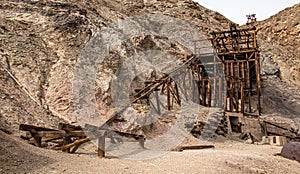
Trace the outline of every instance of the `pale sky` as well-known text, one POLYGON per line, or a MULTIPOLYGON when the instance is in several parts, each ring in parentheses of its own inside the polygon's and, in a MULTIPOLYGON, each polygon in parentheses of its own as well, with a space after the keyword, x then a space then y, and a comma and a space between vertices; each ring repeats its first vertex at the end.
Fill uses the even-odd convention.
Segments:
POLYGON ((250 13, 251 14, 256 14, 256 17, 258 21, 260 21, 266 19, 282 10, 286 8, 294 5, 298 3, 300 3, 300 0, 193 0, 199 3, 201 5, 209 9, 216 11, 220 13, 232 21, 239 24, 245 24, 247 21, 246 15, 250 13))

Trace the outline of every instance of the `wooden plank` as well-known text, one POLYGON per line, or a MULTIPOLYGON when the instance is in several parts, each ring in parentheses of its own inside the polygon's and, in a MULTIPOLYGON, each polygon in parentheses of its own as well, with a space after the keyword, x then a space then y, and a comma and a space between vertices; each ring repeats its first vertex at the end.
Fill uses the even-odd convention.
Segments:
POLYGON ((83 144, 85 143, 81 143, 76 145, 70 150, 70 153, 75 153, 82 144, 83 144))
POLYGON ((103 136, 107 134, 117 134, 121 136, 123 136, 129 138, 134 138, 135 140, 139 140, 143 139, 143 140, 145 139, 143 135, 138 135, 129 133, 121 132, 116 130, 106 129, 108 128, 103 128, 88 124, 86 124, 85 127, 85 129, 91 131, 91 134, 95 134, 94 133, 98 136, 103 136), (104 131, 106 132, 103 132, 104 131))
POLYGON ((58 128, 60 130, 72 131, 75 130, 82 130, 81 126, 77 126, 64 123, 59 123, 58 128))
POLYGON ((185 150, 198 150, 210 148, 214 148, 216 146, 212 145, 187 145, 183 146, 179 146, 172 150, 174 151, 181 152, 185 150))
POLYGON ((62 150, 63 151, 73 147, 79 144, 82 144, 90 141, 90 139, 88 138, 83 138, 85 139, 76 140, 75 142, 65 145, 61 147, 56 148, 56 150, 62 150))
POLYGON ((249 50, 237 51, 231 51, 223 52, 219 52, 218 55, 230 55, 235 54, 250 53, 256 52, 259 50, 255 49, 247 49, 249 50))
MULTIPOLYGON (((66 135, 63 139, 63 146, 65 146, 69 144, 72 144, 73 142, 71 138, 67 136, 66 135)), ((61 151, 65 152, 70 153, 70 149, 72 147, 67 148, 61 151)))
POLYGON ((28 131, 34 130, 39 131, 58 131, 55 129, 47 128, 35 126, 26 124, 20 124, 19 129, 19 130, 28 131))
POLYGON ((62 138, 66 135, 65 131, 61 131, 57 130, 58 131, 36 131, 34 134, 33 132, 34 136, 42 138, 62 138))
POLYGON ((44 140, 43 141, 47 143, 48 142, 55 143, 59 142, 62 138, 63 137, 55 137, 57 138, 52 138, 44 140), (57 140, 58 140, 58 141, 57 142, 57 140))
POLYGON ((89 132, 88 131, 78 130, 73 130, 75 131, 68 132, 66 136, 73 137, 84 137, 87 135, 85 134, 89 132))

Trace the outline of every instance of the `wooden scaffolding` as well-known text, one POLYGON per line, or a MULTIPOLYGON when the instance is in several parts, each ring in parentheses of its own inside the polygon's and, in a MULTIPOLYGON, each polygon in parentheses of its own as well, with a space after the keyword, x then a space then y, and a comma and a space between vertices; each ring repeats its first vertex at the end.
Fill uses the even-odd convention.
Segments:
POLYGON ((241 29, 237 29, 235 25, 231 25, 230 30, 226 31, 218 32, 213 32, 211 41, 218 55, 222 62, 222 65, 226 80, 227 85, 225 105, 225 111, 243 113, 247 113, 252 114, 257 113, 259 116, 261 112, 261 105, 260 101, 261 93, 260 67, 259 56, 259 52, 256 37, 256 28, 254 27, 241 29))
MULTIPOLYGON (((180 93, 184 96, 179 96, 179 90, 183 91, 192 87, 193 102, 209 107, 215 107, 224 108, 225 111, 230 112, 252 114, 256 114, 260 115, 261 111, 261 105, 260 101, 261 91, 259 53, 256 37, 256 31, 255 27, 239 29, 235 25, 231 25, 229 31, 213 32, 210 40, 213 48, 211 46, 200 44, 204 40, 195 40, 195 55, 185 57, 181 60, 188 69, 194 80, 194 84, 187 86, 183 82, 181 85, 177 85, 172 78, 180 79, 180 68, 176 69, 169 74, 164 75, 145 82, 144 87, 140 89, 136 89, 136 93, 133 97, 132 101, 133 103, 145 100, 149 103, 149 97, 153 92, 158 91, 167 96, 167 102, 166 106, 169 111, 175 103, 180 105, 181 101, 181 97, 185 98, 184 92, 180 93), (208 52, 202 50, 213 50, 208 52), (184 89, 179 89, 179 86, 184 89)), ((157 108, 161 107, 159 103, 157 108)))

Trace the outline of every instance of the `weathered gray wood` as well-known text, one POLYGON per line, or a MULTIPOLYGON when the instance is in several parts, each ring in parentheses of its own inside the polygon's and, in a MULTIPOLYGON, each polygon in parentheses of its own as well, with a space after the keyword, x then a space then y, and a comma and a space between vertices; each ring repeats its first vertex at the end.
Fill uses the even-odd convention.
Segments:
POLYGON ((55 129, 41 127, 30 125, 24 124, 20 124, 19 129, 20 130, 26 131, 30 131, 34 129, 34 130, 39 131, 58 131, 55 129))
POLYGON ((82 130, 81 126, 77 126, 64 123, 59 123, 58 128, 60 130, 72 131, 75 130, 82 130))
POLYGON ((79 144, 82 144, 90 141, 90 139, 88 138, 83 138, 85 139, 76 140, 75 142, 65 145, 61 147, 56 148, 56 150, 62 150, 63 151, 75 146, 79 144))
POLYGON ((183 146, 179 146, 174 149, 173 150, 173 151, 177 151, 180 152, 184 150, 198 150, 210 148, 214 148, 214 145, 187 145, 183 146))
POLYGON ((102 158, 105 157, 105 136, 100 136, 98 139, 98 157, 102 158))

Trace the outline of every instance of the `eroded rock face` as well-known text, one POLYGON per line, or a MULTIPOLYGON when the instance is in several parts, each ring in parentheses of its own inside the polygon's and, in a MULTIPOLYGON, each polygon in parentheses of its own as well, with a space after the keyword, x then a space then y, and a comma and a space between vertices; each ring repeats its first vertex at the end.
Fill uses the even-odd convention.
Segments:
MULTIPOLYGON (((227 28, 229 20, 217 13, 209 10, 192 1, 161 1, 151 0, 145 1, 141 0, 121 1, 117 0, 113 1, 109 0, 93 1, 84 2, 75 0, 67 1, 46 0, 40 1, 27 0, 23 1, 3 0, 0 4, 1 13, 0 18, 0 61, 3 66, 12 73, 22 86, 16 85, 2 68, 1 71, 1 92, 0 105, 1 126, 6 129, 12 128, 13 132, 17 130, 20 123, 24 123, 55 127, 58 121, 74 122, 78 120, 74 114, 72 90, 73 74, 75 65, 77 61, 77 57, 93 35, 109 24, 133 15, 139 15, 153 13, 157 13, 174 17, 187 21, 195 28, 207 34, 214 30, 218 31, 227 28), (34 99, 38 101, 38 104, 33 101, 22 91, 22 87, 26 88, 34 99)), ((105 62, 98 67, 104 71, 98 72, 96 81, 95 92, 98 97, 98 104, 102 116, 110 111, 111 100, 109 95, 110 89, 109 83, 111 76, 115 72, 123 57, 129 55, 137 48, 141 49, 147 47, 147 43, 151 45, 150 41, 158 43, 164 41, 157 48, 173 50, 178 53, 176 46, 172 48, 171 42, 159 38, 155 39, 149 40, 141 38, 132 41, 131 45, 124 46, 117 50, 113 50, 105 62)))
MULTIPOLYGON (((89 1, 67 0, 44 0, 40 1, 28 0, 21 1, 11 0, 1 0, 0 5, 0 58, 1 65, 12 73, 15 78, 20 82, 21 86, 15 83, 5 70, 1 67, 0 74, 0 123, 1 128, 17 132, 19 123, 35 124, 35 125, 55 127, 59 121, 73 122, 77 121, 73 106, 73 96, 72 91, 74 76, 74 70, 78 56, 89 41, 99 31, 109 24, 133 15, 156 14, 166 15, 185 21, 197 30, 202 32, 208 36, 211 31, 218 31, 227 29, 230 21, 218 13, 207 9, 190 0, 170 0, 166 1, 150 0, 93 0, 89 1), (22 88, 26 88, 37 103, 26 94, 22 88)), ((299 80, 299 62, 297 58, 299 54, 299 14, 299 5, 280 13, 279 24, 275 23, 277 15, 259 24, 259 40, 262 50, 269 53, 262 58, 262 73, 268 77, 279 76, 284 80, 297 85, 299 80), (287 25, 284 21, 289 21, 292 25, 287 25)), ((137 50, 156 49, 165 50, 179 58, 191 54, 191 50, 184 48, 180 44, 168 39, 152 35, 144 35, 136 38, 130 38, 130 42, 125 43, 116 49, 111 51, 104 61, 99 65, 95 83, 95 93, 98 107, 101 115, 104 116, 111 111, 112 100, 110 94, 110 82, 122 60, 131 55, 137 50)))
POLYGON ((298 58, 300 55, 300 19, 299 15, 300 9, 300 3, 294 6, 286 9, 271 17, 270 18, 260 22, 258 22, 258 40, 260 44, 262 50, 261 54, 263 58, 262 61, 262 74, 268 76, 278 76, 285 82, 300 87, 300 59, 298 58))

